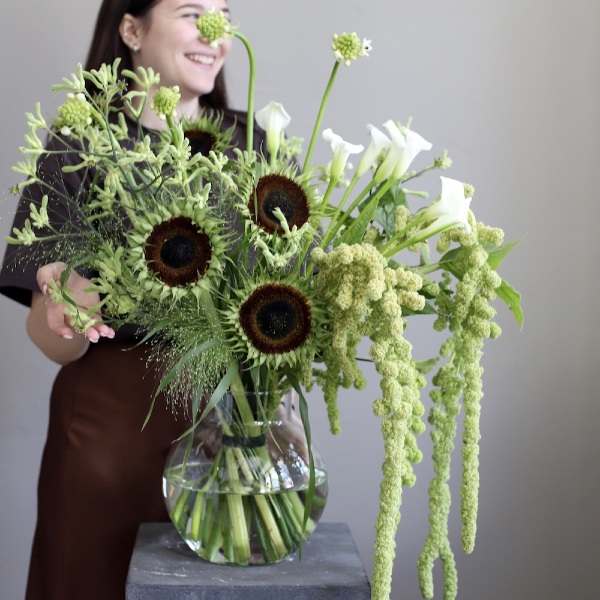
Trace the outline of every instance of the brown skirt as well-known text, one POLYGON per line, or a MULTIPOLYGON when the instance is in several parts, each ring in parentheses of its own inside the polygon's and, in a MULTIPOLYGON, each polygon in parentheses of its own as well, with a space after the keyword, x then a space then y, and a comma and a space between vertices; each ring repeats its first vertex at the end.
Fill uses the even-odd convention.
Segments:
POLYGON ((138 525, 142 522, 168 520, 161 490, 161 477, 166 456, 172 443, 188 426, 182 415, 175 417, 162 397, 158 397, 153 414, 146 428, 142 429, 157 382, 156 374, 148 370, 143 349, 112 342, 101 342, 92 346, 83 358, 61 369, 54 385, 51 400, 48 436, 42 459, 38 491, 38 519, 33 544, 26 600, 124 600, 127 573, 138 525))

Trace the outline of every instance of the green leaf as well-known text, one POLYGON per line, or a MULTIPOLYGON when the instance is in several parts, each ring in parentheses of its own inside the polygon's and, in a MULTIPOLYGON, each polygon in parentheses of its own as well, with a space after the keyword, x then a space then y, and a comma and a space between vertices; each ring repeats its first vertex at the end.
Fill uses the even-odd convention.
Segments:
POLYGON ((208 402, 199 418, 196 420, 196 413, 193 414, 193 425, 185 431, 177 440, 178 442, 194 432, 196 428, 203 420, 215 407, 229 388, 232 381, 238 374, 239 368, 237 360, 233 360, 230 365, 227 371, 213 392, 208 402))
POLYGON ((354 221, 341 237, 340 243, 355 244, 361 241, 369 224, 372 220, 378 205, 378 200, 377 196, 373 196, 373 197, 354 221))
POLYGON ((201 421, 218 403, 229 388, 234 378, 238 375, 239 367, 237 360, 233 359, 227 371, 213 392, 213 393, 199 420, 201 421))
POLYGON ((373 220, 380 225, 390 238, 393 234, 394 230, 394 224, 395 208, 390 205, 386 206, 382 206, 380 203, 375 212, 373 220))
POLYGON ((428 315, 437 314, 437 311, 432 302, 426 301, 423 309, 416 311, 410 309, 404 306, 402 308, 402 312, 403 316, 420 315, 428 315))
POLYGON ((496 270, 500 264, 509 253, 516 247, 520 240, 518 240, 503 245, 488 251, 489 257, 487 261, 490 267, 496 270))
MULTIPOLYGON (((496 270, 505 257, 513 250, 520 241, 518 240, 491 249, 485 248, 488 253, 488 264, 492 269, 496 270)), ((459 273, 456 269, 449 268, 454 261, 459 253, 462 249, 462 247, 458 247, 446 252, 439 261, 440 266, 448 270, 460 279, 463 273, 459 273)))
POLYGON ((422 374, 426 374, 430 372, 436 365, 439 361, 439 357, 435 357, 427 360, 415 361, 415 366, 418 371, 422 374))
POLYGON ((513 314, 518 323, 522 326, 524 321, 524 315, 521 306, 521 294, 514 289, 510 284, 503 280, 501 285, 496 290, 497 294, 507 305, 513 314))
POLYGON ((460 248, 455 248, 447 252, 442 256, 438 262, 438 264, 444 268, 448 268, 448 267, 456 258, 459 253, 463 248, 459 247, 460 248))
POLYGON ((384 194, 380 200, 374 215, 373 220, 384 228, 385 233, 389 236, 393 235, 394 231, 394 220, 396 208, 401 205, 407 206, 406 195, 403 189, 399 187, 392 187, 384 194))

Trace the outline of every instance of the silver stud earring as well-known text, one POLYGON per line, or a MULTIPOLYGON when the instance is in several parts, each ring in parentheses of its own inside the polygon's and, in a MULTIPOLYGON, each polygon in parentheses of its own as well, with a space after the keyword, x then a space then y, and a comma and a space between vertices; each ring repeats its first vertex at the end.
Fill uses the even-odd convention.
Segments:
POLYGON ((139 52, 139 48, 138 44, 134 44, 132 47, 132 52, 135 54, 139 52))

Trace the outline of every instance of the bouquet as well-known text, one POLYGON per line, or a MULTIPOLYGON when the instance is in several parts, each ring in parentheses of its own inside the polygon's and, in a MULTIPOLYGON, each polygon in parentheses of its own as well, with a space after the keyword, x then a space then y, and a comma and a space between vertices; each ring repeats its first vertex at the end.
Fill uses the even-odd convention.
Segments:
MULTIPOLYGON (((191 432, 213 409, 224 411, 220 398, 228 391, 233 420, 246 436, 243 424, 260 416, 267 423, 278 407, 276 390, 291 388, 297 392, 304 429, 311 433, 305 391, 321 386, 333 434, 340 431, 337 397, 339 388, 365 388, 357 347, 364 338, 370 341, 369 358, 380 378, 381 396, 373 400, 373 413, 381 419, 384 453, 371 594, 378 600, 389 597, 395 542, 403 487, 416 483, 412 465, 423 458, 416 439, 426 428, 421 393, 430 375, 433 388, 429 413, 435 473, 429 487, 430 527, 418 565, 423 597, 433 597, 432 566, 439 557, 443 564, 447 599, 456 597, 456 570, 448 536, 450 458, 462 403, 465 413, 462 458, 462 546, 467 553, 473 550, 477 516, 479 419, 482 390, 481 354, 484 340, 500 336, 492 300, 503 300, 522 324, 519 295, 496 271, 515 243, 503 243, 503 230, 478 222, 471 209, 472 185, 440 175, 440 194, 432 201, 413 187, 420 176, 452 166, 446 150, 420 171, 411 166, 432 145, 410 128, 410 122, 386 121, 383 130, 370 126, 370 142, 366 150, 325 128, 321 136, 332 148, 330 164, 313 165, 312 153, 320 135, 329 93, 341 65, 369 55, 371 44, 351 32, 333 36, 334 65, 303 160, 302 140, 283 134, 291 119, 283 107, 274 101, 254 114, 254 60, 250 42, 220 13, 208 12, 197 21, 200 36, 215 44, 234 35, 247 47, 251 66, 246 147, 231 147, 232 129, 223 130, 221 114, 207 112, 194 121, 177 118, 178 88, 159 87, 159 75, 150 69, 120 72, 118 62, 88 72, 81 69, 53 89, 68 92, 55 120, 47 122, 38 106, 28 117, 29 131, 16 172, 25 176, 14 192, 36 185, 45 190, 41 202, 32 203, 24 227, 14 230, 8 242, 31 247, 40 260, 62 260, 68 264, 61 280, 49 292, 55 301, 65 303, 71 321, 82 331, 92 325, 97 312, 116 327, 127 322, 140 327, 165 371, 157 391, 165 391, 173 403, 186 405, 192 420, 191 432), (404 331, 408 320, 435 314, 434 329, 447 334, 436 357, 417 361, 404 331), (79 306, 69 295, 68 276, 73 269, 86 273, 102 302, 93 308, 79 306), (76 190, 45 177, 39 162, 49 154, 64 161, 63 175, 78 171, 82 183, 76 190), (167 123, 164 132, 149 132, 140 127, 140 115, 148 102, 167 123), (254 117, 265 133, 266 147, 254 151, 254 117), (359 154, 356 168, 350 171, 349 156, 359 154), (51 139, 51 151, 42 143, 40 131, 51 139), (139 134, 131 139, 131 122, 139 134)), ((308 449, 310 489, 305 499, 292 498, 288 507, 254 506, 270 524, 263 531, 269 549, 278 548, 274 527, 298 536, 311 527, 310 513, 315 485, 314 458, 308 449)), ((222 510, 230 525, 229 552, 245 556, 245 507, 233 502, 222 510)), ((251 452, 224 449, 223 460, 232 475, 252 467, 251 452)), ((203 528, 194 509, 183 527, 203 528)))

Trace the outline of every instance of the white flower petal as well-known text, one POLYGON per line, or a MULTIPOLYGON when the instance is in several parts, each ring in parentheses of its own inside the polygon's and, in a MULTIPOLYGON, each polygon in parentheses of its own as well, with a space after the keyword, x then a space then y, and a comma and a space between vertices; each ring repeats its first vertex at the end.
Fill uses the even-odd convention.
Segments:
POLYGON ((386 149, 390 148, 392 142, 384 133, 372 125, 368 125, 368 128, 371 135, 371 142, 367 149, 361 158, 356 171, 357 175, 361 176, 373 166, 381 153, 386 149))
POLYGON ((280 144, 283 130, 288 126, 291 121, 291 117, 286 111, 281 103, 271 101, 264 107, 255 113, 256 122, 260 127, 266 131, 267 147, 272 157, 277 154, 280 144))
POLYGON ((468 214, 472 198, 465 198, 463 183, 454 179, 441 176, 442 190, 440 199, 426 209, 425 213, 427 220, 431 220, 436 219, 437 225, 450 225, 457 226, 462 225, 469 234, 471 229, 468 219, 468 214))
POLYGON ((357 144, 352 144, 343 140, 340 136, 336 134, 329 128, 324 130, 322 135, 324 140, 329 142, 334 154, 331 166, 330 173, 331 179, 335 181, 339 180, 343 175, 349 155, 363 152, 364 146, 357 144))
POLYGON ((419 152, 431 149, 432 144, 416 133, 411 130, 398 125, 393 120, 388 120, 383 126, 391 137, 392 141, 392 146, 388 154, 379 168, 375 178, 376 184, 390 177, 398 179, 404 175, 419 152))

